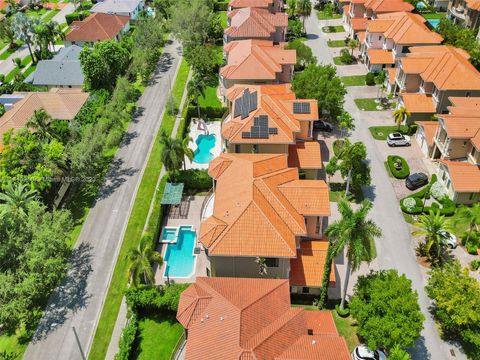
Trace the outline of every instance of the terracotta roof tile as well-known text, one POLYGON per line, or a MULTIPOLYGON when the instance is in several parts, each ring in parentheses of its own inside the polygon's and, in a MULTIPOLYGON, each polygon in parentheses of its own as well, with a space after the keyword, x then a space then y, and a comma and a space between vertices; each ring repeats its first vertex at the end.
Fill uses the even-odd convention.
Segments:
POLYGON ((476 165, 468 163, 457 161, 447 161, 445 160, 441 162, 446 165, 449 174, 452 182, 453 189, 457 192, 480 192, 480 165, 476 165))
POLYGON ((480 10, 480 0, 466 0, 465 3, 466 1, 467 8, 478 11, 480 10))
POLYGON ((378 64, 394 64, 395 62, 392 52, 392 51, 387 50, 371 48, 367 50, 368 57, 371 65, 378 64))
POLYGON ((416 121, 415 123, 423 129, 426 139, 427 143, 429 146, 433 145, 434 139, 435 136, 438 128, 438 121, 416 121))
MULTIPOLYGON (((305 286, 320 287, 322 284, 323 271, 328 247, 328 240, 305 240, 300 242, 300 249, 297 250, 297 257, 290 260, 290 284, 298 286, 305 286)), ((336 280, 335 275, 334 266, 332 262, 332 271, 330 275, 330 286, 334 286, 336 280)))
POLYGON ((436 111, 433 101, 432 96, 427 95, 422 93, 400 93, 400 97, 402 100, 406 109, 411 113, 430 113, 434 114, 436 111))
POLYGON ((188 326, 188 337, 185 356, 186 360, 207 359, 205 358, 228 360, 241 359, 245 360, 254 359, 274 360, 287 358, 292 360, 309 359, 342 360, 350 359, 345 341, 338 336, 331 313, 307 311, 300 308, 291 308, 290 303, 289 285, 288 280, 228 278, 208 278, 198 277, 195 284, 191 286, 181 295, 177 319, 188 326), (209 299, 208 303, 189 318, 185 310, 205 299, 209 299), (304 337, 315 340, 316 347, 300 346, 304 337), (315 335, 307 335, 310 328, 315 335), (324 348, 321 357, 320 348, 324 348))
POLYGON ((397 72, 397 68, 387 68, 386 71, 387 71, 388 79, 389 83, 393 85, 395 82, 397 72))
POLYGON ((284 45, 273 45, 273 42, 266 40, 242 40, 240 41, 234 41, 230 42, 224 46, 224 50, 228 55, 227 65, 223 66, 220 70, 220 75, 228 79, 247 80, 275 80, 277 74, 282 72, 282 65, 294 65, 296 62, 296 51, 292 50, 284 49, 284 45))
POLYGON ((398 12, 403 11, 410 12, 414 10, 414 6, 411 4, 403 0, 367 0, 365 3, 365 8, 370 9, 376 13, 376 14, 385 13, 398 12))
POLYGON ((270 4, 271 5, 273 4, 273 0, 232 0, 229 2, 229 6, 233 8, 244 8, 248 7, 261 8, 268 8, 270 4))
POLYGON ((278 13, 274 14, 265 9, 255 8, 239 8, 228 13, 228 17, 231 19, 230 26, 224 32, 227 36, 234 38, 271 38, 275 32, 277 27, 286 28, 288 24, 288 15, 285 13, 278 13))
POLYGON ((289 145, 288 150, 288 167, 296 167, 300 169, 319 169, 323 168, 320 143, 316 141, 302 141, 295 144, 289 145))
POLYGON ((305 216, 329 216, 330 214, 329 194, 328 187, 323 180, 296 180, 283 184, 279 186, 280 190, 299 213, 305 216))
POLYGON ((94 13, 86 18, 82 21, 75 21, 70 24, 71 30, 66 36, 66 41, 81 41, 92 42, 104 40, 113 39, 119 34, 129 21, 129 17, 102 13, 94 13))
POLYGON ((353 30, 358 31, 364 31, 366 30, 367 22, 367 18, 360 17, 362 18, 352 18, 351 21, 351 26, 353 30))
POLYGON ((476 136, 480 129, 480 114, 472 114, 469 116, 443 114, 436 115, 443 120, 444 127, 447 133, 450 138, 465 139, 470 139, 476 136))
MULTIPOLYGON (((287 167, 287 156, 283 154, 233 154, 223 153, 210 167, 218 168, 223 161, 231 162, 216 178, 216 188, 213 215, 201 223, 199 240, 207 247, 210 255, 241 256, 289 257, 296 256, 296 236, 306 235, 305 219, 301 212, 307 213, 311 211, 329 213, 328 190, 323 181, 311 182, 298 179, 298 169, 287 167), (305 208, 306 199, 300 204, 289 198, 294 190, 298 192, 299 199, 310 198, 305 208)), ((209 171, 212 175, 219 172, 209 171)))
POLYGON ((361 31, 357 32, 358 39, 361 45, 362 43, 363 45, 364 39, 365 41, 366 32, 364 31, 361 31))

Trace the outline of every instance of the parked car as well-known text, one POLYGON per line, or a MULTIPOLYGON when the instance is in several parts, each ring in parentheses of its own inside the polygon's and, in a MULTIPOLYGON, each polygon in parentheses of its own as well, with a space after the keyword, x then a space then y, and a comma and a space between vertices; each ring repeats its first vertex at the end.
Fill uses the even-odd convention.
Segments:
POLYGON ((410 190, 415 190, 427 184, 428 182, 428 177, 426 174, 422 173, 415 173, 410 175, 406 178, 405 183, 406 187, 410 190))
POLYGON ((331 132, 332 132, 333 128, 332 125, 322 120, 318 120, 313 122, 313 129, 318 131, 331 132))
POLYGON ((455 235, 450 233, 450 232, 445 231, 441 234, 445 236, 445 238, 446 244, 448 248, 453 249, 457 247, 457 239, 455 235))
POLYGON ((409 136, 401 134, 402 133, 390 133, 388 136, 387 140, 387 144, 392 147, 399 146, 409 146, 411 145, 409 136))
POLYGON ((352 360, 386 360, 387 358, 385 354, 385 353, 380 350, 372 350, 367 347, 368 346, 362 345, 358 345, 351 354, 352 360))

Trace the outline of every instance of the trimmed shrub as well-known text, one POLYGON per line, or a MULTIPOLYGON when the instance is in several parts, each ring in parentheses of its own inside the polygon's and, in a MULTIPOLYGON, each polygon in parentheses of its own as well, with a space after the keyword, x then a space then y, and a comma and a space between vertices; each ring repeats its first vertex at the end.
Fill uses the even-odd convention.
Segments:
POLYGON ((121 337, 119 343, 119 352, 115 356, 114 360, 128 360, 131 358, 131 354, 133 349, 133 345, 135 341, 137 335, 138 329, 138 321, 137 317, 134 312, 131 317, 130 317, 126 326, 122 331, 121 337))
POLYGON ((132 287, 125 292, 126 302, 135 313, 147 312, 169 311, 176 312, 177 310, 180 296, 189 284, 174 284, 167 286, 141 286, 136 288, 132 287))
POLYGON ((392 174, 395 178, 399 179, 403 179, 407 177, 410 173, 410 170, 407 161, 403 158, 399 156, 395 155, 389 155, 387 158, 387 163, 392 174), (401 163, 401 169, 397 170, 395 166, 397 162, 401 163))
POLYGON ((476 271, 480 269, 480 260, 476 259, 470 262, 470 268, 472 271, 476 271))
POLYGON ((365 81, 366 85, 371 86, 375 85, 375 74, 371 72, 370 72, 366 74, 366 76, 365 81))
POLYGON ((435 182, 432 186, 430 190, 431 195, 437 200, 439 201, 443 200, 446 196, 446 194, 444 186, 439 182, 435 182))
POLYGON ((411 212, 416 206, 416 199, 414 198, 408 197, 403 200, 403 205, 407 211, 411 212))
POLYGON ((215 12, 222 11, 228 11, 228 6, 229 2, 227 1, 219 1, 214 3, 214 10, 215 12))
MULTIPOLYGON (((423 213, 427 214, 431 208, 427 206, 423 209, 423 199, 426 197, 428 200, 430 198, 429 191, 427 195, 427 193, 430 189, 433 184, 438 180, 436 174, 433 174, 430 180, 429 184, 419 191, 411 195, 400 200, 400 206, 402 211, 408 214, 416 215, 423 213), (404 203, 404 201, 409 198, 414 198, 416 202, 416 206, 413 208, 407 208, 404 203)), ((452 200, 445 198, 449 200, 441 200, 448 204, 448 214, 451 210, 451 205, 448 201, 452 200)), ((443 208, 439 210, 442 212, 444 210, 443 208)), ((452 202, 454 206, 456 205, 452 202)), ((453 208, 453 213, 455 210, 453 208)))
POLYGON ((342 310, 339 306, 340 305, 335 305, 335 309, 337 313, 340 317, 348 317, 350 314, 350 309, 348 307, 344 307, 346 308, 342 310))
MULTIPOLYGON (((206 117, 209 119, 222 118, 222 117, 228 109, 225 107, 201 107, 200 109, 201 115, 206 117)), ((189 106, 188 109, 187 114, 187 118, 189 119, 193 117, 198 117, 197 108, 194 106, 189 106)))
POLYGON ((212 179, 208 174, 208 170, 193 169, 188 170, 184 170, 180 171, 176 178, 176 182, 183 182, 185 189, 188 193, 192 195, 199 192, 204 192, 208 191, 212 188, 213 184, 212 179))
POLYGON ((333 142, 333 152, 335 156, 338 156, 345 143, 344 140, 338 139, 333 142))
POLYGON ((351 64, 353 63, 355 59, 351 54, 348 49, 342 49, 340 52, 340 59, 343 64, 351 64))

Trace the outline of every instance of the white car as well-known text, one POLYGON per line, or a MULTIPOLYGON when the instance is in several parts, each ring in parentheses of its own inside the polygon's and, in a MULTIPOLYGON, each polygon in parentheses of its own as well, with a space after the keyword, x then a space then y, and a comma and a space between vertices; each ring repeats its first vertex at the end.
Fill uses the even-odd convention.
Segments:
POLYGON ((409 146, 411 145, 409 136, 401 134, 402 133, 390 133, 387 138, 387 144, 392 147, 399 146, 409 146))
POLYGON ((358 345, 351 354, 352 360, 386 360, 387 358, 385 354, 385 353, 380 350, 373 350, 369 349, 366 345, 358 345))
POLYGON ((445 231, 446 232, 443 232, 445 242, 448 248, 453 249, 457 247, 457 239, 455 235, 445 231))

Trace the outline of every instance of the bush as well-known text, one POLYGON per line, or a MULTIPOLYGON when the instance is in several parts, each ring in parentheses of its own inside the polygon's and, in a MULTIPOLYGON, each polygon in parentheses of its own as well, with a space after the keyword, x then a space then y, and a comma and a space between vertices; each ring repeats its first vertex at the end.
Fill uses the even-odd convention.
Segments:
POLYGON ((472 271, 476 271, 480 269, 480 260, 476 259, 470 262, 470 268, 472 271))
MULTIPOLYGON (((222 118, 226 111, 227 111, 227 107, 201 107, 200 110, 202 116, 206 117, 209 119, 222 118)), ((197 108, 194 106, 189 106, 188 109, 186 117, 189 119, 193 117, 198 117, 197 108)))
POLYGON ((288 22, 287 34, 291 36, 293 35, 293 36, 297 38, 302 36, 303 34, 303 26, 302 22, 296 19, 289 19, 288 22))
POLYGON ((443 200, 446 196, 445 188, 444 187, 440 182, 437 182, 433 184, 430 190, 431 195, 437 200, 439 201, 443 200))
POLYGON ((229 2, 227 1, 219 1, 214 3, 214 10, 215 12, 222 11, 228 11, 228 6, 229 2))
POLYGON ((371 72, 370 72, 366 74, 366 76, 365 81, 366 85, 371 86, 375 85, 375 74, 371 72))
POLYGON ((137 335, 138 329, 138 321, 137 317, 134 312, 131 317, 130 317, 126 326, 122 331, 121 337, 119 343, 119 352, 115 356, 114 360, 128 360, 131 358, 131 354, 133 349, 133 345, 135 341, 137 335))
POLYGON ((400 179, 405 179, 410 173, 409 167, 408 164, 405 159, 399 156, 395 155, 389 155, 387 158, 387 163, 392 174, 395 178, 400 179), (396 162, 397 163, 401 163, 401 169, 397 170, 395 167, 396 162))
POLYGON ((340 317, 348 317, 350 314, 350 309, 348 307, 344 307, 346 308, 342 310, 339 306, 338 304, 334 306, 337 313, 340 317))
POLYGON ((410 212, 415 208, 416 204, 416 200, 417 199, 413 198, 408 197, 410 198, 405 198, 403 201, 403 205, 408 212, 410 212))
MULTIPOLYGON (((431 187, 437 180, 436 174, 433 174, 430 180, 429 184, 419 191, 407 197, 400 200, 400 206, 402 211, 408 214, 419 214, 423 213, 428 214, 430 209, 436 211, 430 206, 426 206, 423 209, 423 199, 426 197, 428 200, 430 197, 429 193, 427 194, 431 187), (412 209, 407 209, 404 204, 404 200, 408 198, 414 198, 416 202, 416 206, 412 209)), ((444 206, 439 210, 441 214, 449 216, 453 215, 455 211, 456 205, 447 196, 439 203, 444 206)))
POLYGON ((348 49, 342 49, 340 52, 340 59, 343 64, 351 64, 353 63, 355 59, 350 53, 348 49))
POLYGON ((208 174, 208 170, 192 169, 188 170, 181 170, 175 179, 179 182, 183 182, 185 190, 190 194, 194 194, 200 192, 204 192, 208 191, 212 188, 213 184, 212 179, 208 174))
POLYGON ((173 284, 168 286, 141 286, 136 288, 132 287, 128 289, 125 294, 127 304, 135 313, 147 312, 170 311, 175 312, 177 311, 180 295, 186 288, 190 284, 173 284))
POLYGON ((69 26, 73 21, 80 21, 81 19, 81 15, 79 13, 75 12, 68 14, 65 15, 65 17, 66 21, 69 26))
POLYGON ((340 151, 344 146, 344 140, 338 139, 333 142, 333 152, 335 156, 338 156, 340 152, 340 151))
POLYGON ((473 255, 477 255, 477 249, 479 248, 480 244, 480 240, 478 236, 474 233, 472 233, 467 243, 466 244, 466 249, 468 253, 473 255))

